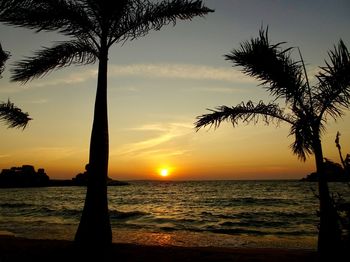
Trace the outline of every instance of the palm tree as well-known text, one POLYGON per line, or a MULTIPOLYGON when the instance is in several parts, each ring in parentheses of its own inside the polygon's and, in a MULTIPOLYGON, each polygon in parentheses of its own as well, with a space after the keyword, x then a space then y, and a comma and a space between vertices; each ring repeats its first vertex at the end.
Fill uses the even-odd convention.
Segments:
POLYGON ((175 25, 177 19, 190 20, 197 16, 202 16, 213 11, 203 5, 202 0, 165 0, 156 2, 148 0, 14 0, 0 0, 0 22, 10 25, 25 27, 38 31, 56 31, 71 38, 65 41, 56 43, 53 47, 43 49, 35 53, 34 57, 29 57, 17 63, 12 80, 24 82, 40 77, 53 70, 74 64, 90 64, 98 60, 98 67, 97 90, 95 103, 94 116, 90 145, 87 192, 83 211, 79 226, 74 240, 80 243, 101 245, 111 243, 111 228, 108 212, 106 178, 107 178, 109 145, 108 141, 107 82, 108 51, 112 45, 145 36, 150 30, 159 30, 165 25, 171 23, 175 25))
POLYGON ((313 85, 310 84, 303 59, 299 49, 300 61, 293 61, 291 57, 292 48, 283 49, 281 45, 285 43, 271 44, 268 38, 268 30, 261 29, 258 38, 252 39, 241 44, 239 49, 235 49, 229 54, 225 56, 227 60, 232 61, 234 65, 242 67, 242 72, 259 80, 264 88, 275 98, 274 102, 266 103, 261 101, 256 104, 250 101, 233 107, 221 106, 207 114, 198 117, 195 126, 197 130, 208 125, 217 128, 224 121, 230 121, 235 128, 239 122, 256 124, 261 119, 265 124, 285 122, 291 125, 290 134, 296 138, 291 146, 292 152, 304 161, 311 153, 315 157, 317 173, 320 175, 318 184, 320 208, 320 219, 318 245, 318 250, 322 253, 327 254, 339 248, 340 233, 336 215, 323 169, 323 154, 321 140, 328 117, 336 119, 344 114, 344 110, 350 108, 350 55, 342 39, 333 50, 328 52, 330 62, 326 62, 326 66, 320 68, 320 72, 316 75, 317 83, 313 85), (278 100, 284 103, 284 108, 280 107, 276 102, 278 100))
MULTIPOLYGON (((28 113, 25 113, 21 111, 21 110, 8 100, 8 102, 0 102, 0 121, 2 121, 6 123, 10 128, 25 128, 30 120, 28 113)), ((3 50, 1 44, 0 45, 0 78, 2 78, 1 74, 4 70, 5 66, 5 62, 6 62, 10 55, 9 53, 3 50)))

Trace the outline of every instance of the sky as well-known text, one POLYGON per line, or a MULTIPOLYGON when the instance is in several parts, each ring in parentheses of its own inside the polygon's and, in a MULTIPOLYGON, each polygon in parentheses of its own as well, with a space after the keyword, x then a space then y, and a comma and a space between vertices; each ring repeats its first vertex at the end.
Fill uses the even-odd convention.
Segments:
MULTIPOLYGON (((260 28, 268 26, 271 42, 287 42, 284 47, 299 47, 303 55, 311 80, 319 66, 323 66, 329 50, 341 39, 350 47, 350 2, 346 0, 307 0, 204 0, 205 5, 216 10, 203 18, 196 18, 191 21, 180 21, 174 26, 165 26, 159 31, 151 31, 148 36, 111 47, 109 58, 108 91, 109 126, 110 144, 109 177, 120 180, 159 179, 183 180, 248 179, 299 179, 314 171, 315 167, 312 155, 306 162, 302 162, 289 150, 294 138, 288 136, 289 126, 285 124, 266 126, 262 124, 248 125, 241 124, 234 129, 229 123, 224 123, 217 129, 203 129, 196 132, 193 124, 197 117, 220 105, 234 106, 242 101, 269 102, 273 100, 255 79, 246 76, 224 59, 225 55, 245 41, 257 36, 260 28), (160 177, 160 169, 168 169, 169 176, 165 178, 160 177)), ((27 164, 44 169, 51 178, 71 178, 83 171, 88 159, 89 144, 96 87, 97 64, 86 66, 73 66, 53 72, 40 79, 36 79, 23 85, 9 81, 11 64, 43 46, 50 46, 64 37, 54 33, 35 33, 29 30, 0 25, 1 43, 4 49, 12 53, 11 59, 7 63, 0 86, 0 102, 9 99, 33 118, 25 130, 8 129, 4 124, 0 125, 0 169, 27 164)), ((339 163, 339 157, 334 142, 336 132, 340 130, 343 153, 350 153, 350 111, 344 117, 336 121, 328 119, 326 132, 322 138, 325 157, 339 163)), ((293 57, 299 59, 295 51, 293 57)))

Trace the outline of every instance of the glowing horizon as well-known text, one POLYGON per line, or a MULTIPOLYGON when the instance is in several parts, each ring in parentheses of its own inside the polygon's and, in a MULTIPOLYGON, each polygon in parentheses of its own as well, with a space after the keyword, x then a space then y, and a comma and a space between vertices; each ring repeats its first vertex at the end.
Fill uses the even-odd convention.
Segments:
MULTIPOLYGON (((147 36, 110 49, 108 76, 109 137, 110 141, 109 176, 117 180, 164 179, 159 174, 159 168, 168 168, 169 175, 166 179, 179 180, 248 179, 300 179, 315 170, 313 155, 303 164, 291 153, 290 146, 294 138, 288 136, 289 126, 240 125, 234 129, 230 123, 225 123, 218 129, 204 129, 196 132, 193 125, 197 116, 206 113, 206 109, 224 105, 236 105, 242 101, 267 102, 273 100, 255 79, 246 76, 224 59, 223 55, 238 47, 243 42, 257 35, 262 23, 269 26, 269 34, 273 42, 287 41, 286 46, 300 47, 310 75, 310 81, 316 81, 312 77, 327 57, 327 52, 341 38, 350 48, 348 2, 324 3, 315 11, 315 5, 305 2, 294 4, 272 1, 257 1, 205 0, 205 5, 216 10, 205 18, 197 18, 190 22, 180 22, 174 27, 168 26, 158 32, 152 32, 147 36), (327 26, 319 26, 324 24, 327 17, 327 26)), ((60 35, 43 32, 36 34, 29 30, 0 25, 2 48, 12 54, 1 80, 0 101, 9 99, 34 119, 24 131, 10 129, 0 124, 1 143, 0 154, 0 169, 26 164, 45 169, 50 178, 67 179, 83 172, 88 160, 90 136, 96 87, 97 64, 61 69, 22 85, 9 81, 10 70, 13 63, 43 46, 51 46, 53 41, 63 40, 60 35)), ((337 130, 341 133, 341 143, 344 155, 350 152, 350 111, 345 113, 345 117, 336 121, 328 118, 327 129, 322 139, 324 156, 339 163, 339 156, 334 141, 337 130)))

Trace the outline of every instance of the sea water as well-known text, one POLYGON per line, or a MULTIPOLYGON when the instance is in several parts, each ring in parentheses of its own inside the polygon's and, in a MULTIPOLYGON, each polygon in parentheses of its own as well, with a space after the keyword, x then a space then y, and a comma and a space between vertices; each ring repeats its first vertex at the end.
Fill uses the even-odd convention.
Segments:
MULTIPOLYGON (((317 228, 319 220, 318 215, 317 183, 294 181, 194 181, 176 182, 154 181, 131 181, 129 186, 108 187, 110 217, 113 233, 113 242, 117 242, 156 245, 198 246, 241 247, 247 246, 254 247, 316 248, 317 236, 317 228)), ((84 203, 86 187, 48 187, 46 188, 32 188, 0 189, 0 231, 10 232, 20 237, 47 239, 61 239, 72 240, 78 225, 84 203)), ((350 190, 347 185, 340 183, 331 183, 331 189, 349 199, 350 190)))

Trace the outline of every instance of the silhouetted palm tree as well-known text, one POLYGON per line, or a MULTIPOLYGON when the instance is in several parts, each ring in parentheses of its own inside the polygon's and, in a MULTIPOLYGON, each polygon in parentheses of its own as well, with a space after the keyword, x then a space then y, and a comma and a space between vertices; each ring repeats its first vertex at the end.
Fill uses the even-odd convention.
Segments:
MULTIPOLYGON (((30 119, 28 113, 23 112, 12 103, 8 100, 8 102, 0 102, 0 121, 2 121, 6 123, 10 128, 22 128, 24 129, 27 125, 30 119)), ((0 45, 0 78, 2 78, 1 74, 4 70, 5 66, 5 63, 9 57, 9 53, 3 50, 1 44, 0 45)))
POLYGON ((285 122, 291 125, 290 134, 296 138, 291 146, 292 150, 301 160, 305 160, 308 155, 315 154, 316 168, 319 175, 320 222, 319 231, 318 248, 321 253, 327 253, 337 249, 340 239, 340 233, 336 215, 329 192, 328 185, 323 170, 323 156, 321 138, 325 129, 326 117, 337 118, 343 115, 345 109, 349 109, 350 105, 350 55, 344 43, 341 39, 336 47, 328 53, 330 62, 326 62, 326 66, 320 68, 320 72, 316 76, 318 82, 314 85, 310 85, 302 56, 299 50, 300 61, 293 61, 291 57, 292 48, 281 49, 283 43, 271 44, 268 38, 268 30, 260 29, 259 37, 242 43, 239 49, 235 49, 229 54, 225 56, 227 60, 232 61, 234 65, 243 67, 242 72, 259 80, 261 84, 270 94, 284 103, 284 109, 274 102, 266 103, 261 101, 256 104, 250 101, 233 107, 221 106, 207 114, 198 117, 195 125, 197 129, 210 125, 216 128, 224 121, 230 121, 234 127, 241 121, 245 123, 256 123, 260 120, 267 124, 274 122, 285 122))
POLYGON ((162 1, 140 0, 12 0, 0 1, 0 21, 10 25, 25 27, 39 31, 56 31, 70 37, 70 40, 60 42, 49 48, 45 48, 35 53, 35 56, 27 58, 17 63, 12 80, 24 82, 44 75, 52 70, 74 64, 89 64, 99 60, 97 88, 93 125, 91 137, 88 175, 89 175, 87 192, 82 217, 74 240, 81 243, 104 244, 111 242, 111 230, 108 212, 106 182, 108 167, 108 153, 109 149, 108 140, 107 93, 107 69, 109 48, 116 43, 123 43, 128 40, 132 40, 146 35, 150 30, 160 30, 162 26, 171 23, 175 25, 177 19, 190 20, 197 16, 202 16, 213 11, 204 6, 201 0, 166 0, 162 1))

